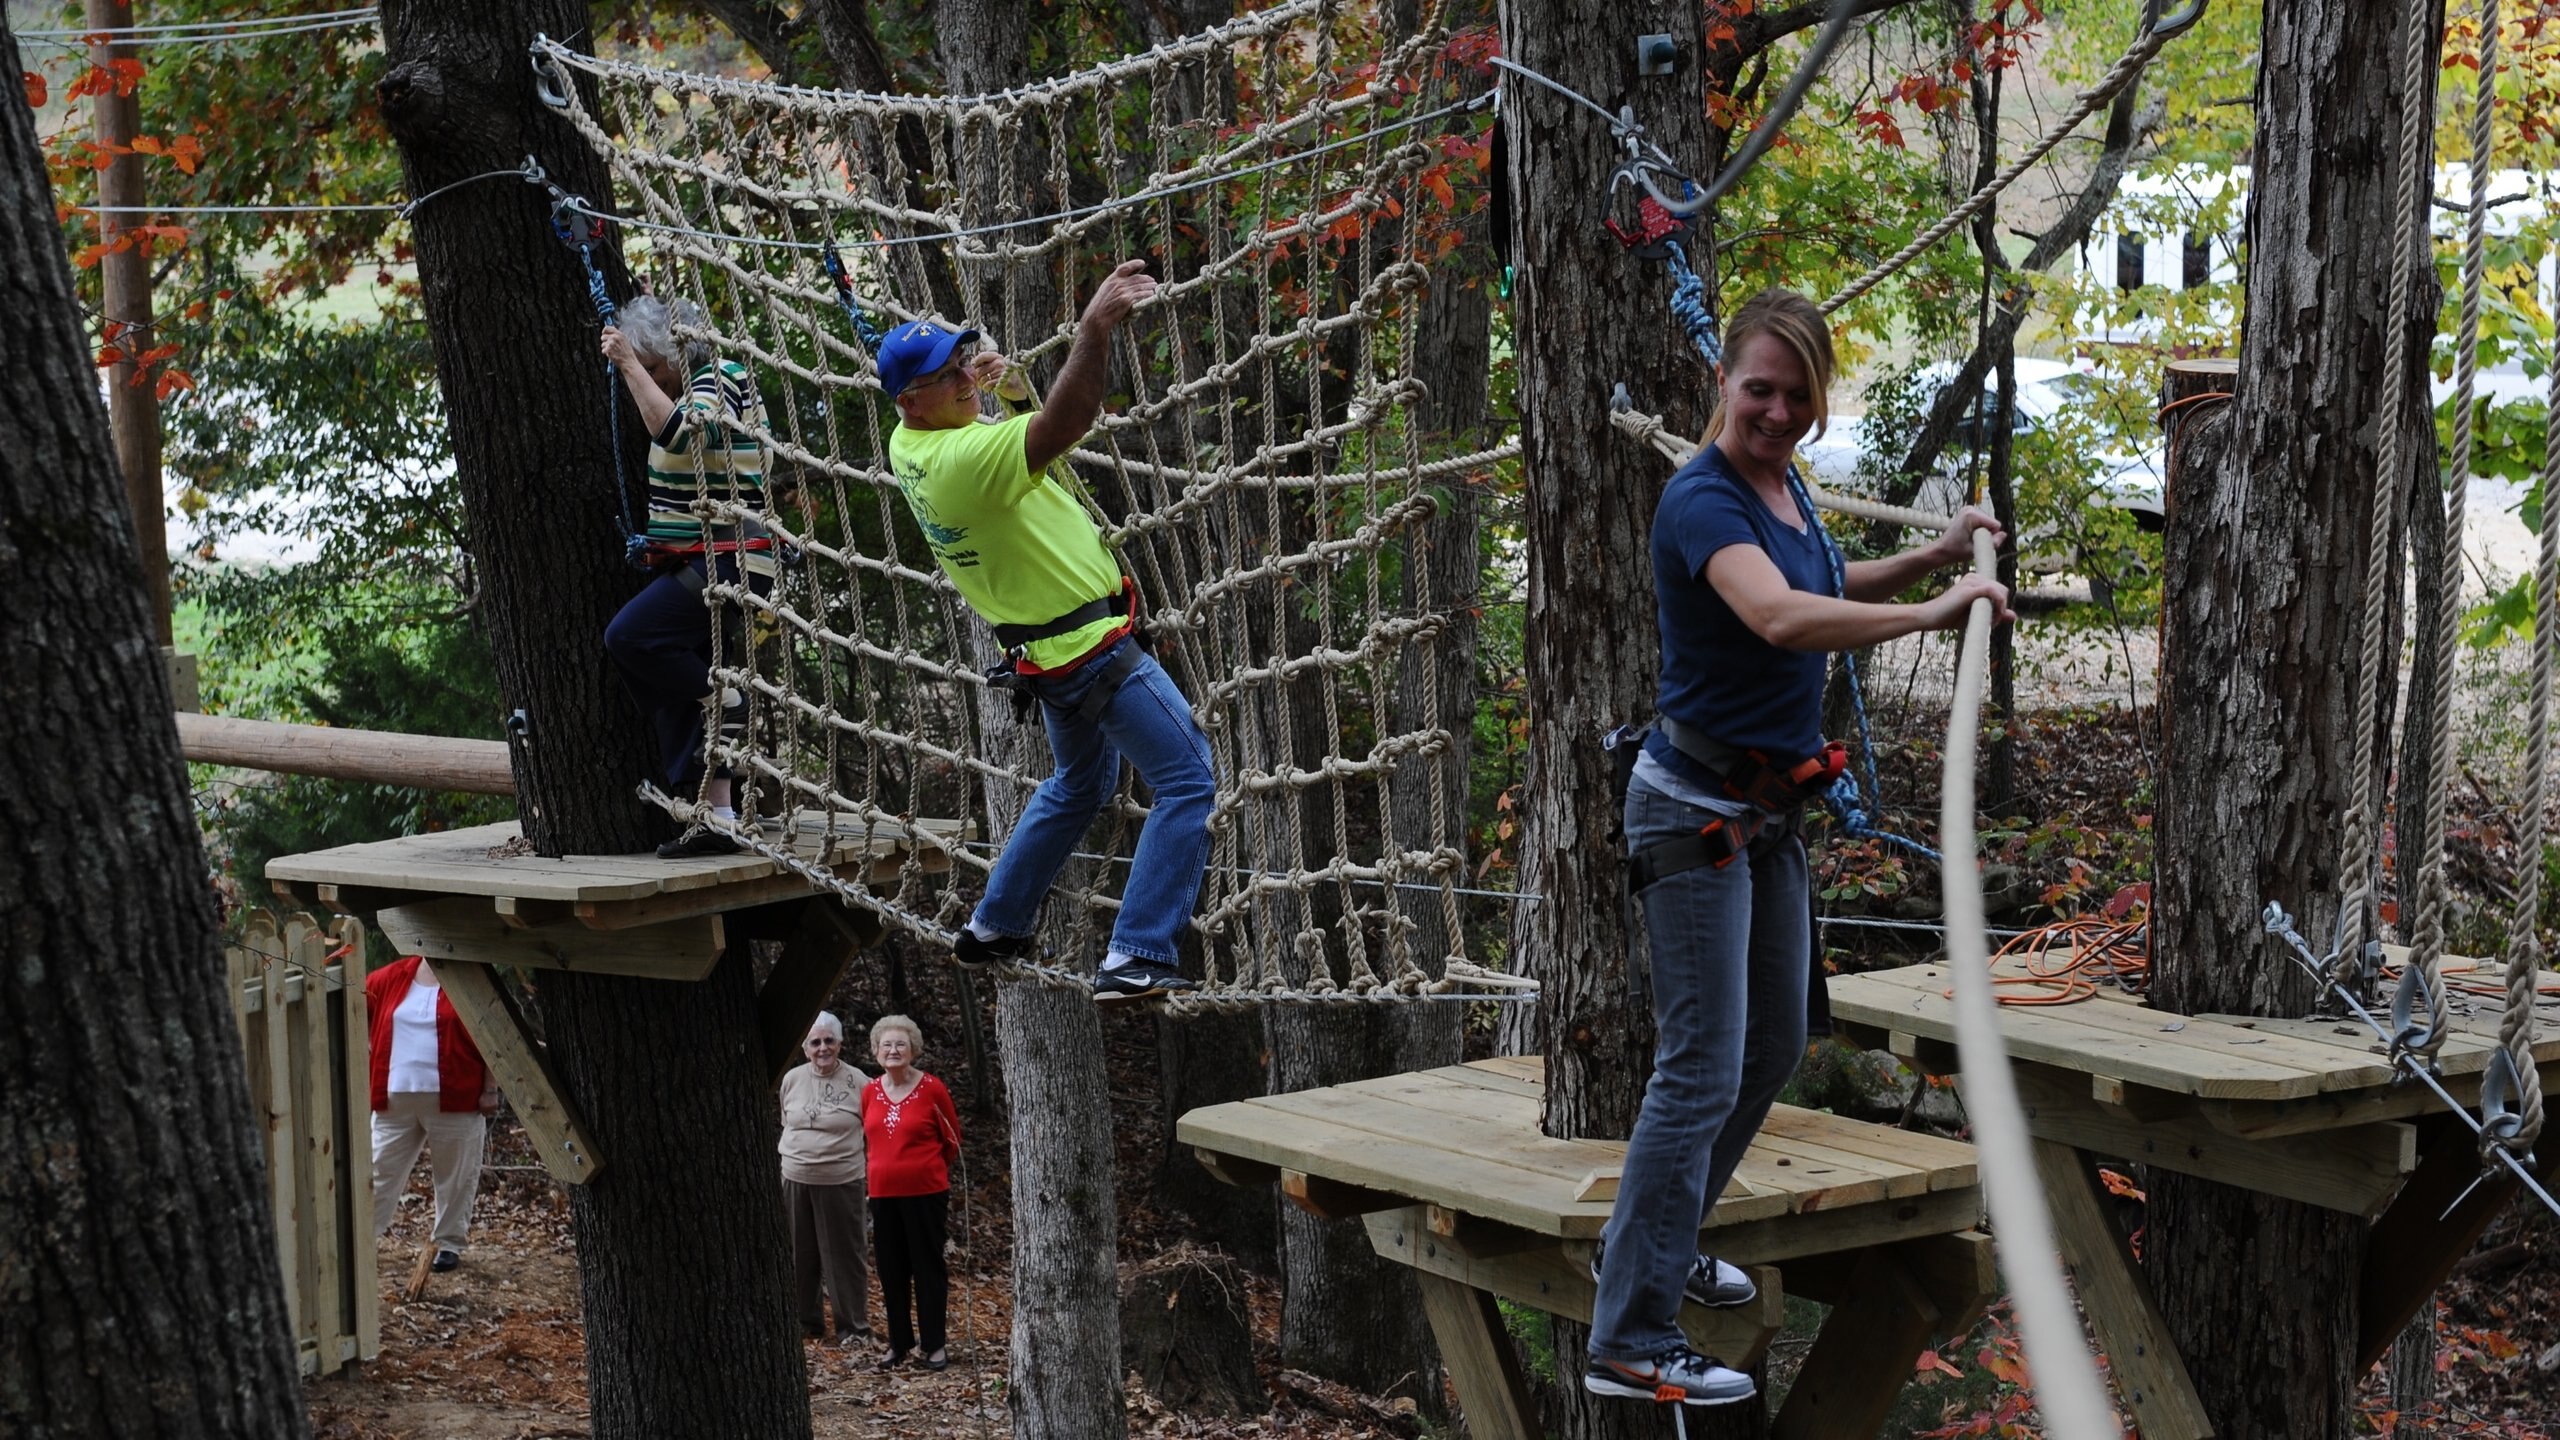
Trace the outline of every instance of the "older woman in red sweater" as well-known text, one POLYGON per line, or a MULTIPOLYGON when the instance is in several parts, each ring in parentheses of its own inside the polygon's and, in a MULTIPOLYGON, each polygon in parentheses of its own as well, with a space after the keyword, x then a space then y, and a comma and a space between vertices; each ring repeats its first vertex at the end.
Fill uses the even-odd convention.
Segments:
POLYGON ((923 1051, 920 1030, 911 1018, 895 1014, 882 1016, 870 1029, 871 1048, 883 1071, 861 1092, 874 1255, 889 1327, 889 1347, 879 1365, 884 1370, 902 1363, 921 1339, 923 1368, 939 1371, 948 1366, 946 1323, 949 1281, 945 1257, 950 1165, 959 1157, 960 1133, 952 1098, 939 1080, 914 1068, 923 1051), (914 1327, 909 1326, 912 1295, 914 1327))
POLYGON ((459 1265, 482 1162, 488 1116, 500 1099, 480 1053, 425 959, 410 956, 373 972, 366 980, 370 1050, 374 1217, 377 1237, 386 1231, 422 1149, 429 1153, 434 1186, 433 1269, 448 1272, 459 1265))

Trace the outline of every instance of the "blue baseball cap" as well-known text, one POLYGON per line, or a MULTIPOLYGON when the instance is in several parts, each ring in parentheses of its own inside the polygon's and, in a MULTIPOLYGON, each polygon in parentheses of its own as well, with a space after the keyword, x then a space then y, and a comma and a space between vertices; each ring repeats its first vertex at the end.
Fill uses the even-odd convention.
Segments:
POLYGON ((980 338, 975 328, 954 332, 927 321, 916 321, 894 329, 880 345, 875 355, 877 374, 885 392, 893 397, 904 391, 914 380, 944 367, 957 347, 980 338))

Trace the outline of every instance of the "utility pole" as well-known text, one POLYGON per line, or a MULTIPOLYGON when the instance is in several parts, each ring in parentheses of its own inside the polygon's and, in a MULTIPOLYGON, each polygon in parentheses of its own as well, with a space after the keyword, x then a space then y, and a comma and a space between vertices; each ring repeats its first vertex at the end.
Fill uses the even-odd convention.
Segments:
MULTIPOLYGON (((117 238, 145 222, 141 158, 130 150, 139 128, 138 96, 109 83, 95 97, 95 140, 109 162, 98 174, 100 241, 109 247, 100 263, 104 313, 112 343, 123 357, 110 368, 109 411, 111 432, 135 526, 139 556, 157 643, 167 655, 174 643, 162 482, 162 443, 157 396, 135 358, 156 344, 149 256, 141 246, 114 249, 117 238)), ((86 0, 86 25, 93 31, 127 31, 133 24, 132 0, 86 0)), ((113 73, 113 62, 134 57, 130 40, 120 36, 93 40, 88 51, 91 64, 113 73)))

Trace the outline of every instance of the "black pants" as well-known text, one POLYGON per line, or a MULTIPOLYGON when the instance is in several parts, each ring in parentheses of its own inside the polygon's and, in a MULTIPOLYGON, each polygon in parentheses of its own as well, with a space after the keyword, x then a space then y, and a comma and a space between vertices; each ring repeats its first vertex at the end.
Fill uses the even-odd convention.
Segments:
POLYGON ((887 1198, 873 1197, 869 1202, 875 1259, 888 1325, 889 1346, 894 1352, 915 1349, 919 1330, 922 1350, 928 1354, 947 1348, 946 1321, 949 1282, 946 1257, 948 1190, 925 1195, 887 1198), (913 1301, 914 1329, 910 1328, 910 1293, 913 1301))
MULTIPOLYGON (((703 775, 705 701, 712 687, 710 672, 713 614, 701 592, 707 572, 700 556, 659 573, 617 613, 605 632, 605 645, 646 716, 659 750, 660 764, 655 779, 680 798, 691 799, 703 775)), ((717 556, 717 578, 735 583, 740 573, 736 554, 717 556)), ((734 631, 726 637, 729 663, 740 664, 743 639, 734 631)), ((749 573, 750 588, 761 595, 772 588, 769 576, 749 573)))

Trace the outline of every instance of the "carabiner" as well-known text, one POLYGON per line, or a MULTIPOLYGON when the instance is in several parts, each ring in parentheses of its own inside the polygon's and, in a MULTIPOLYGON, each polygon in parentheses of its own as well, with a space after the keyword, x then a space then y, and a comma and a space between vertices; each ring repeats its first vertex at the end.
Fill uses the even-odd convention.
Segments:
POLYGON ((550 42, 545 34, 538 33, 529 48, 529 59, 535 74, 537 97, 554 110, 565 110, 569 107, 568 78, 556 58, 549 53, 550 42))

